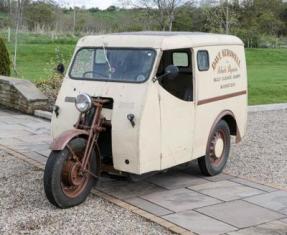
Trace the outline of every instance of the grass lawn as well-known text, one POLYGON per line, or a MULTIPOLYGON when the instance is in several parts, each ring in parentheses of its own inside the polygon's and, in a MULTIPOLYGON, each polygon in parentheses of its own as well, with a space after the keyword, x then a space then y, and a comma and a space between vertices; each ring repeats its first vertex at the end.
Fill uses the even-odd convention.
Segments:
MULTIPOLYGON (((247 49, 246 52, 249 83, 249 104, 253 105, 256 104, 279 103, 283 102, 287 103, 287 49, 247 49)), ((58 57, 60 53, 67 68, 77 40, 74 38, 62 38, 58 39, 53 42, 50 38, 41 36, 21 35, 19 42, 20 42, 18 49, 17 71, 20 77, 31 80, 48 79, 59 60, 58 57)), ((11 44, 8 47, 10 51, 12 55, 13 48, 11 44)))
POLYGON ((246 52, 247 60, 247 64, 249 83, 249 104, 256 104, 279 103, 283 102, 287 104, 287 49, 247 49, 246 52))
MULTIPOLYGON (((48 79, 54 69, 58 63, 58 59, 57 58, 59 54, 62 55, 65 66, 67 67, 70 59, 72 55, 75 45, 67 44, 19 44, 19 48, 17 54, 17 72, 19 77, 30 80, 48 79), (56 52, 60 50, 60 53, 56 52)), ((13 51, 12 47, 9 47, 10 51, 13 51)))

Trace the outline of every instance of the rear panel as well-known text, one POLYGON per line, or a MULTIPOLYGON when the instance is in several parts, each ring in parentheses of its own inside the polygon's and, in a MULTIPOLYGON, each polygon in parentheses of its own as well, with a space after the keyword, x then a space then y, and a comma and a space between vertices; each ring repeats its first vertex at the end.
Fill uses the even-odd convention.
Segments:
POLYGON ((238 127, 239 132, 242 138, 246 132, 247 114, 247 78, 245 57, 244 46, 235 45, 233 46, 214 46, 194 49, 195 53, 196 69, 195 67, 196 87, 197 90, 196 95, 197 102, 196 111, 196 117, 195 138, 194 145, 195 149, 194 154, 194 158, 195 158, 205 155, 206 148, 208 137, 215 120, 222 112, 227 110, 234 114, 238 127), (209 57, 209 69, 205 71, 200 71, 197 57, 197 53, 200 51, 208 51, 209 57))

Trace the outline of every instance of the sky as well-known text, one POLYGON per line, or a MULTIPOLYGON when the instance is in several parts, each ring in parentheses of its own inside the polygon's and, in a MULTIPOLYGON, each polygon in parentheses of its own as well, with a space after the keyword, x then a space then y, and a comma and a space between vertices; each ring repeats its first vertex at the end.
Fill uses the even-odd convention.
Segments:
POLYGON ((73 7, 74 5, 78 7, 82 7, 83 5, 86 9, 87 8, 97 7, 101 9, 105 9, 110 6, 113 5, 119 5, 119 1, 117 0, 56 0, 54 1, 58 3, 61 5, 69 6, 73 7))

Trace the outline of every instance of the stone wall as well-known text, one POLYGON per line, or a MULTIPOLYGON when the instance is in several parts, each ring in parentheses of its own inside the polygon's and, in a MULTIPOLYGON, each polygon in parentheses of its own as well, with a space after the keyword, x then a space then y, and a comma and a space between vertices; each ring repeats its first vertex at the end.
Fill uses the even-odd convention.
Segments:
POLYGON ((18 79, 10 77, 0 76, 0 105, 2 105, 9 108, 18 110, 25 113, 33 114, 35 110, 46 110, 48 105, 48 101, 47 97, 38 90, 33 83, 27 80, 18 79))

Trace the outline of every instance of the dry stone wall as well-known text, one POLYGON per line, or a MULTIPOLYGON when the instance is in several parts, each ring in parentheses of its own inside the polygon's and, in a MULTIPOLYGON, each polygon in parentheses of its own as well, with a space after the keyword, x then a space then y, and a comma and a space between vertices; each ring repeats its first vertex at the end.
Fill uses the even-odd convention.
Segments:
POLYGON ((46 110, 48 106, 48 100, 46 96, 39 91, 33 83, 27 80, 18 79, 10 77, 0 76, 0 105, 26 113, 33 114, 35 110, 46 110))

